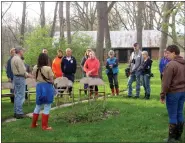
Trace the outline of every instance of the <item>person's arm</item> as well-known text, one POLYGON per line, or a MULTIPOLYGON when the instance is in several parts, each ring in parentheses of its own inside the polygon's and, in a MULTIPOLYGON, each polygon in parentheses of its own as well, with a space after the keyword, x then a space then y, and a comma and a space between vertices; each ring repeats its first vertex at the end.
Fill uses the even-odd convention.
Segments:
POLYGON ((116 57, 115 63, 113 65, 114 69, 116 67, 118 67, 118 59, 116 57))
POLYGON ((9 80, 11 80, 11 74, 10 76, 11 66, 11 61, 10 58, 7 62, 6 73, 9 80))
POLYGON ((83 68, 86 73, 88 72, 88 62, 87 61, 89 60, 86 60, 84 64, 84 67, 83 68))
POLYGON ((161 74, 162 72, 162 60, 161 58, 159 65, 159 70, 161 74))
POLYGON ((56 69, 56 65, 55 61, 57 60, 54 59, 52 63, 52 70, 55 76, 56 76, 56 71, 57 73, 56 69))
POLYGON ((48 73, 49 79, 51 83, 54 83, 54 78, 53 80, 54 75, 51 68, 49 68, 49 72, 48 73))
POLYGON ((106 63, 106 69, 110 70, 110 67, 108 61, 106 63))
POLYGON ((171 84, 174 72, 174 70, 172 66, 170 65, 172 64, 169 64, 165 67, 164 72, 164 73, 162 81, 162 85, 161 92, 160 96, 162 100, 164 100, 167 93, 168 93, 170 87, 170 83, 171 84))
POLYGON ((73 61, 74 63, 73 71, 74 75, 76 73, 77 65, 76 59, 74 57, 73 61))
POLYGON ((64 66, 65 62, 64 63, 65 58, 62 58, 61 67, 62 72, 65 74, 64 66))

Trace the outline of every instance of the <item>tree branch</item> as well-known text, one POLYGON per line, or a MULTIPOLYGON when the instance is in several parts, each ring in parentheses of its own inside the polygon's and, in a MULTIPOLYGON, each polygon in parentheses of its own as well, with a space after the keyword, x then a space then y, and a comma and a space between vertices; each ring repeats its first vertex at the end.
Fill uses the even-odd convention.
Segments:
POLYGON ((11 3, 4 13, 2 15, 2 19, 4 16, 10 8, 13 2, 11 2, 11 3))

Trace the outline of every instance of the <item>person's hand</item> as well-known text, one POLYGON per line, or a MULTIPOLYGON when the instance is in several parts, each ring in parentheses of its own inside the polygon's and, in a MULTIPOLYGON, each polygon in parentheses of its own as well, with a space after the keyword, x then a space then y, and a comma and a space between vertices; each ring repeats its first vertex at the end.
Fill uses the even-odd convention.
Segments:
POLYGON ((162 74, 163 76, 164 72, 162 72, 162 74))
POLYGON ((110 68, 114 67, 112 66, 114 65, 109 65, 110 68))
POLYGON ((8 78, 8 82, 11 82, 11 78, 8 78))
POLYGON ((91 74, 91 71, 89 71, 86 73, 87 77, 91 74))
POLYGON ((35 77, 31 74, 28 74, 27 77, 29 78, 33 78, 35 77))
POLYGON ((165 104, 165 98, 160 98, 160 102, 163 104, 165 104))

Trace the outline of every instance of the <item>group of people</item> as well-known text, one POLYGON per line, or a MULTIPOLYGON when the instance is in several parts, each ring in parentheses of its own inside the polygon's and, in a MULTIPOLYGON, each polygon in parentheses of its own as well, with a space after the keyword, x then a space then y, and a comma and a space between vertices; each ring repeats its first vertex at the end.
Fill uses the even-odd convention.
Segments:
MULTIPOLYGON (((55 78, 61 77, 65 77, 74 82, 77 65, 76 59, 72 55, 72 50, 69 48, 66 49, 66 54, 64 57, 62 50, 57 50, 57 55, 53 61, 49 58, 47 49, 43 49, 38 58, 37 65, 35 65, 33 69, 32 74, 26 69, 26 65, 23 60, 23 49, 18 48, 10 50, 11 56, 7 63, 7 75, 9 79, 14 85, 14 92, 14 99, 15 100, 11 99, 13 103, 14 100, 14 116, 19 119, 24 117, 22 107, 25 97, 25 78, 30 77, 35 78, 37 82, 36 89, 36 106, 34 110, 33 115, 32 123, 31 127, 34 128, 37 126, 37 122, 42 105, 44 104, 44 110, 42 114, 42 130, 51 130, 52 128, 48 126, 49 113, 51 108, 51 104, 53 101, 54 93, 53 82, 55 78)), ((164 57, 160 60, 159 67, 162 83, 161 94, 160 98, 162 103, 166 102, 167 107, 170 121, 169 130, 169 136, 168 140, 180 140, 181 135, 183 131, 184 120, 183 117, 183 108, 185 100, 185 61, 180 55, 179 57, 180 51, 176 45, 172 45, 168 46, 164 52, 164 57)), ((128 85, 128 98, 132 97, 132 83, 136 80, 136 93, 135 98, 139 98, 140 94, 141 78, 145 93, 144 98, 149 100, 151 92, 150 84, 152 61, 149 56, 147 51, 141 51, 138 42, 133 45, 134 50, 130 56, 129 65, 130 73, 127 85, 128 85)), ((119 91, 118 74, 119 72, 118 61, 113 50, 108 51, 108 57, 106 61, 106 72, 108 79, 112 95, 119 95, 119 91)), ((82 59, 80 64, 83 71, 84 78, 85 77, 99 78, 100 61, 96 58, 95 53, 92 49, 87 49, 83 58, 82 59)), ((90 97, 92 96, 94 87, 95 91, 95 97, 99 96, 98 95, 98 86, 90 87, 90 97)), ((88 88, 88 84, 84 84, 84 89, 88 88)), ((72 86, 69 90, 70 94, 72 90, 72 86)), ((85 95, 87 92, 85 89, 85 95)))

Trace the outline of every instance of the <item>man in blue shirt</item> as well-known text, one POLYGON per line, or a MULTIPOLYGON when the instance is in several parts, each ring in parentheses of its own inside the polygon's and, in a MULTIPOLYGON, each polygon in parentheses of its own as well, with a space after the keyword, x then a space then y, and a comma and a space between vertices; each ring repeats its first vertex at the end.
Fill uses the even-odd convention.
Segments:
POLYGON ((159 65, 159 68, 161 80, 162 80, 163 74, 164 69, 169 62, 169 59, 167 59, 166 48, 164 51, 164 56, 165 57, 161 58, 159 65))
MULTIPOLYGON (((10 55, 12 56, 8 59, 7 63, 6 72, 8 79, 8 81, 12 83, 13 81, 13 73, 11 67, 11 60, 12 58, 15 54, 15 48, 12 48, 10 51, 10 55)), ((14 103, 14 97, 10 97, 11 103, 14 103)), ((10 89, 10 93, 13 93, 13 89, 10 89)))

